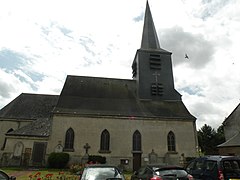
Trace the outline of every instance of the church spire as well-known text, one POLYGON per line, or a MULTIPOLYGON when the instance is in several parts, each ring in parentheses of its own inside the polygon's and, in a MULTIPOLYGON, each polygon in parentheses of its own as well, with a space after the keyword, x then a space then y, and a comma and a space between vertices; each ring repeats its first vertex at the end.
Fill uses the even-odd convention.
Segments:
POLYGON ((149 5, 148 0, 147 3, 145 13, 144 24, 142 36, 141 49, 161 49, 160 46, 158 38, 154 24, 152 16, 149 5))
POLYGON ((181 100, 181 96, 174 88, 174 84, 172 68, 171 52, 169 52, 161 48, 158 39, 151 12, 149 6, 148 1, 147 3, 145 13, 144 25, 143 30, 141 48, 137 50, 132 66, 132 71, 133 77, 136 81, 136 90, 138 98, 142 100, 152 100, 156 101, 169 100, 181 100))

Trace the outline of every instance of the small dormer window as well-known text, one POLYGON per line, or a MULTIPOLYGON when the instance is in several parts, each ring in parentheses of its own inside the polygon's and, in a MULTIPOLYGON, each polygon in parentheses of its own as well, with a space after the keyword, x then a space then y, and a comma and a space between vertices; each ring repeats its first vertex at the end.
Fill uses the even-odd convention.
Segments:
POLYGON ((161 62, 160 55, 156 54, 150 54, 149 62, 150 64, 150 69, 161 69, 161 62))

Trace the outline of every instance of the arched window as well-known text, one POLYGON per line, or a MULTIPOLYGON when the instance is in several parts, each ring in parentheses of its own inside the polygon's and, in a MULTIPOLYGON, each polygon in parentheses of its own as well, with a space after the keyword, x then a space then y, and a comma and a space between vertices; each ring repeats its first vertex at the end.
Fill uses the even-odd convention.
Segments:
POLYGON ((133 135, 133 151, 141 151, 141 135, 139 131, 137 130, 136 130, 133 135))
POLYGON ((100 150, 101 151, 109 151, 110 137, 110 136, 109 132, 105 129, 106 130, 102 131, 101 135, 100 150))
POLYGON ((176 151, 176 147, 175 136, 173 132, 171 130, 168 134, 167 138, 168 150, 169 151, 176 151))
POLYGON ((72 128, 70 128, 66 131, 65 138, 65 143, 64 150, 73 150, 74 144, 74 132, 72 128))

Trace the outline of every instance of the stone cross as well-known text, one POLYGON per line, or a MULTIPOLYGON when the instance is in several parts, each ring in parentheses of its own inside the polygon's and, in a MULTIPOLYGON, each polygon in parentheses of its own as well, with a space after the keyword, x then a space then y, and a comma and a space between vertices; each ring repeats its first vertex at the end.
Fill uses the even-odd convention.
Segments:
POLYGON ((86 152, 84 153, 88 154, 88 150, 91 148, 88 143, 86 143, 83 148, 84 148, 86 152))
POLYGON ((151 74, 155 76, 155 79, 157 85, 158 80, 158 76, 160 76, 160 74, 156 72, 155 73, 151 74))

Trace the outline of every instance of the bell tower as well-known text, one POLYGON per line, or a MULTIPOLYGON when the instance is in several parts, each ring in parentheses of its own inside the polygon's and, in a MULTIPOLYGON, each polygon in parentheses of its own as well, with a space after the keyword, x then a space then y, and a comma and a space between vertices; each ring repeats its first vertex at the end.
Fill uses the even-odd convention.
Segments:
POLYGON ((181 96, 174 88, 174 82, 172 68, 171 52, 169 52, 161 48, 153 21, 152 16, 148 2, 147 1, 145 13, 143 30, 142 37, 141 48, 137 50, 132 66, 132 70, 133 78, 136 79, 137 89, 137 95, 140 100, 181 100, 181 96))

